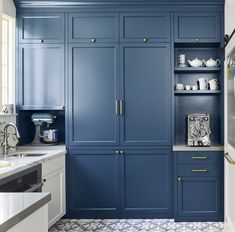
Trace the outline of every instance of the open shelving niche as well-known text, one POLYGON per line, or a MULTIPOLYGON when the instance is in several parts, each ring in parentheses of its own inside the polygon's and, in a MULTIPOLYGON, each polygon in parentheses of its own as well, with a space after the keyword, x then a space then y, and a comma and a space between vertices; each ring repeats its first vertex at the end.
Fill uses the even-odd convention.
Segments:
POLYGON ((174 44, 174 109, 174 142, 173 151, 223 151, 223 77, 223 56, 221 52, 220 44, 188 44, 184 43, 180 44, 174 44), (209 113, 210 117, 211 137, 211 147, 193 147, 187 146, 187 120, 186 122, 187 113, 209 113), (209 58, 220 59, 221 63, 219 67, 214 67, 210 68, 204 67, 197 68, 189 67, 182 68, 178 66, 177 59, 178 61, 178 55, 181 50, 186 54, 186 62, 195 58, 208 60, 209 58), (175 83, 182 83, 185 85, 197 85, 197 80, 202 77, 205 77, 209 79, 218 79, 219 81, 220 89, 215 91, 209 90, 175 90, 175 83))

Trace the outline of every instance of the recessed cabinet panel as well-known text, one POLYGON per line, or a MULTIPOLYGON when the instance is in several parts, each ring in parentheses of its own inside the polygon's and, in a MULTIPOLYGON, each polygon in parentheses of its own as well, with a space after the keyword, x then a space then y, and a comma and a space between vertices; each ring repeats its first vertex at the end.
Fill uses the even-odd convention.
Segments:
POLYGON ((114 151, 107 150, 105 151, 95 150, 97 151, 86 150, 88 151, 71 151, 69 154, 69 171, 71 174, 69 181, 69 196, 68 201, 70 209, 73 216, 80 214, 87 215, 87 217, 97 215, 103 215, 103 217, 109 217, 117 211, 118 207, 118 164, 118 157, 114 151))
POLYGON ((19 67, 20 73, 19 72, 20 80, 19 90, 20 96, 20 109, 63 109, 64 107, 64 45, 25 45, 20 47, 19 59, 20 65, 19 67))
POLYGON ((182 177, 180 181, 178 181, 178 216, 181 217, 190 216, 199 217, 204 218, 202 217, 208 216, 213 217, 220 216, 222 211, 221 198, 221 189, 222 189, 220 177, 182 177))
POLYGON ((72 42, 89 42, 93 43, 98 42, 118 42, 118 35, 119 29, 118 24, 118 14, 104 13, 75 13, 69 15, 69 41, 72 42))
POLYGON ((165 151, 161 150, 143 150, 145 151, 137 150, 125 150, 124 154, 121 158, 121 163, 122 171, 121 169, 122 197, 122 212, 129 213, 169 213, 171 209, 171 185, 170 152, 166 150, 165 151))
POLYGON ((175 26, 175 32, 174 30, 175 38, 175 42, 194 42, 198 43, 203 42, 220 42, 220 14, 218 13, 212 13, 208 12, 204 13, 195 13, 191 12, 189 13, 181 13, 175 14, 174 22, 175 26))
POLYGON ((171 103, 170 105, 171 88, 169 75, 170 53, 169 45, 165 44, 124 44, 121 48, 121 53, 122 61, 121 65, 122 79, 122 85, 123 113, 121 117, 121 144, 126 145, 170 145, 171 123, 171 103))
POLYGON ((42 13, 38 14, 28 14, 20 15, 19 18, 19 42, 22 43, 63 43, 64 41, 64 14, 54 13, 42 13))
POLYGON ((170 41, 170 14, 164 13, 125 13, 121 14, 121 41, 132 42, 166 42, 170 41))
POLYGON ((94 46, 90 45, 77 45, 70 47, 70 82, 69 87, 71 91, 70 95, 69 126, 69 141, 70 145, 114 145, 119 143, 119 124, 118 115, 116 114, 117 84, 117 65, 118 47, 115 45, 98 45, 94 46))

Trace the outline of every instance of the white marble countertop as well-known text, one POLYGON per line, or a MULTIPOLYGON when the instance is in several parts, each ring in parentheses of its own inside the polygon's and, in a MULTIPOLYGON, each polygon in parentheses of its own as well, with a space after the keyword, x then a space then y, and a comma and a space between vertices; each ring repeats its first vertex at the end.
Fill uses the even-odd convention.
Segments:
MULTIPOLYGON (((28 168, 47 161, 53 159, 66 153, 66 148, 63 144, 58 146, 38 147, 28 146, 18 147, 17 151, 13 153, 43 153, 47 154, 42 156, 28 157, 14 157, 10 156, 6 159, 11 162, 11 166, 9 167, 4 168, 0 168, 0 179, 2 179, 6 177, 16 173, 24 170, 28 168)), ((4 158, 1 155, 0 160, 4 158)))
POLYGON ((51 194, 49 193, 0 193, 0 231, 6 231, 10 229, 10 228, 14 226, 28 216, 46 204, 51 200, 51 194))
POLYGON ((194 152, 199 151, 222 151, 224 150, 224 146, 220 144, 212 144, 211 146, 207 147, 194 147, 188 146, 185 144, 177 144, 173 146, 173 151, 196 151, 194 152))

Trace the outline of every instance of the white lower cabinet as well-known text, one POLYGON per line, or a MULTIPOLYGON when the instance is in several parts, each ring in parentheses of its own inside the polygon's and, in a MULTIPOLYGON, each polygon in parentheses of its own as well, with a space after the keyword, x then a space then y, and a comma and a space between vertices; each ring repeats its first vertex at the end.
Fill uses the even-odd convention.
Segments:
POLYGON ((42 177, 43 183, 42 192, 50 192, 51 194, 51 200, 48 205, 48 226, 49 228, 65 215, 66 211, 66 207, 65 178, 65 155, 56 158, 48 161, 42 164, 42 177))

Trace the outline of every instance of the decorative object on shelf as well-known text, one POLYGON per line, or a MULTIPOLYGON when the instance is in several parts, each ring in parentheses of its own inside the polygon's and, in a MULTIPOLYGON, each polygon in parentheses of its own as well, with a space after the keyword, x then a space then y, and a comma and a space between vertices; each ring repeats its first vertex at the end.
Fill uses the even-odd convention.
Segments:
POLYGON ((188 137, 187 142, 188 146, 210 146, 211 142, 210 137, 211 132, 210 127, 210 117, 208 113, 188 113, 187 117, 188 129, 188 137))
POLYGON ((203 60, 201 60, 197 58, 195 58, 195 59, 190 61, 189 59, 188 62, 189 63, 191 67, 196 67, 194 68, 205 66, 205 60, 201 59, 203 60))
POLYGON ((208 67, 219 67, 221 63, 222 62, 218 59, 215 60, 211 58, 209 59, 205 62, 205 66, 208 67))
POLYGON ((2 111, 6 114, 14 114, 14 104, 4 104, 3 107, 2 111))
POLYGON ((176 83, 175 88, 177 90, 184 90, 184 84, 180 83, 176 83))
POLYGON ((209 81, 210 90, 218 90, 219 88, 219 81, 217 79, 213 79, 209 81))
POLYGON ((191 90, 191 86, 190 85, 186 85, 185 88, 185 90, 191 90))
POLYGON ((207 90, 208 88, 208 79, 206 78, 199 78, 198 81, 199 85, 199 89, 202 90, 207 90))
POLYGON ((196 86, 192 86, 192 90, 194 90, 194 91, 198 90, 198 86, 194 85, 196 86))
POLYGON ((185 53, 184 55, 183 51, 180 51, 178 57, 178 66, 182 68, 187 67, 185 53))

